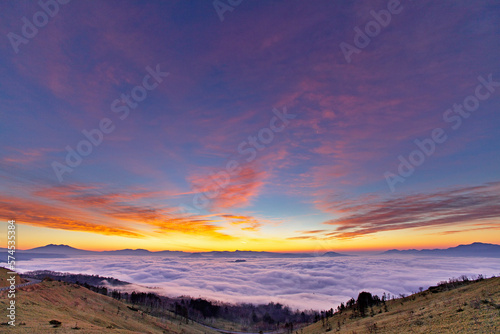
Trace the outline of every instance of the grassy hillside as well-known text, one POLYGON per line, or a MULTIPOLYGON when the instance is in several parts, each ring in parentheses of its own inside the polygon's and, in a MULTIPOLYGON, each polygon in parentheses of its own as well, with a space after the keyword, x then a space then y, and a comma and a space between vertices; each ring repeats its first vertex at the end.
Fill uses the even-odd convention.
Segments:
MULTIPOLYGON (((11 275, 6 274, 11 271, 5 268, 1 267, 0 268, 0 288, 9 286, 10 285, 8 281, 7 282, 7 278, 10 278, 11 275)), ((16 285, 19 284, 26 282, 27 281, 21 278, 16 274, 16 285)))
MULTIPOLYGON (((500 332, 500 278, 492 278, 476 282, 456 283, 457 288, 452 288, 448 285, 440 286, 403 298, 386 301, 365 310, 366 317, 354 316, 354 309, 346 309, 312 325, 293 331, 302 334, 312 334, 329 332, 354 334, 369 333, 494 333, 500 332)), ((218 333, 195 322, 182 319, 167 311, 159 318, 148 315, 140 310, 110 297, 93 292, 79 285, 54 281, 45 281, 39 284, 28 286, 17 290, 16 301, 16 327, 1 325, 0 332, 8 331, 14 333, 178 333, 218 333), (62 323, 57 328, 48 322, 56 320, 62 323)), ((218 327, 231 327, 237 330, 242 328, 232 323, 225 324, 216 318, 212 325, 218 327)), ((9 300, 5 291, 0 293, 0 309, 5 310, 9 300)), ((5 276, 7 271, 0 267, 0 274, 5 276)))
POLYGON ((352 318, 353 310, 345 310, 341 314, 337 313, 324 322, 320 321, 304 328, 300 332, 304 334, 312 334, 329 332, 354 334, 369 333, 493 333, 500 333, 500 277, 475 282, 446 292, 436 288, 418 293, 405 298, 386 301, 387 312, 383 303, 379 305, 367 310, 367 316, 352 318))
MULTIPOLYGON (((126 304, 103 295, 93 292, 78 285, 53 281, 44 281, 44 282, 19 289, 16 296, 16 326, 8 328, 9 332, 16 333, 146 333, 216 333, 196 323, 185 324, 185 321, 167 317, 163 319, 154 318, 139 311, 134 311, 128 308, 126 304), (55 320, 62 322, 61 327, 54 328, 48 321, 55 320)), ((5 310, 8 300, 6 292, 0 292, 0 309, 5 310)), ((7 325, 1 325, 0 332, 7 330, 7 325)))

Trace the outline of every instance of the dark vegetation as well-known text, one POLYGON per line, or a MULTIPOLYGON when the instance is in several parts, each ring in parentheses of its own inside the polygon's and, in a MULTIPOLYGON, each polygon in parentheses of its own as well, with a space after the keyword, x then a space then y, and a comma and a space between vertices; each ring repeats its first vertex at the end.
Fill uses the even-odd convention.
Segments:
MULTIPOLYGON (((113 278, 94 275, 72 274, 47 271, 35 271, 20 276, 24 277, 49 280, 55 280, 78 284, 90 290, 113 298, 129 304, 128 309, 138 312, 143 312, 159 318, 168 317, 167 312, 173 313, 175 318, 182 322, 196 321, 211 326, 216 318, 243 325, 241 330, 274 330, 283 329, 289 333, 312 322, 321 322, 326 332, 335 329, 340 329, 342 323, 331 324, 330 319, 335 314, 348 312, 350 318, 366 317, 389 311, 386 301, 397 299, 402 304, 409 300, 415 300, 417 294, 432 294, 455 289, 485 279, 481 274, 476 278, 469 278, 464 275, 458 278, 452 278, 447 281, 443 281, 425 291, 421 287, 418 292, 408 296, 401 294, 397 296, 385 293, 380 297, 365 291, 360 292, 356 299, 352 298, 345 303, 341 303, 337 308, 319 312, 313 311, 293 311, 288 307, 278 303, 273 303, 256 305, 250 304, 231 304, 222 302, 184 296, 174 298, 163 296, 149 292, 135 292, 130 293, 108 288, 107 286, 123 286, 130 284, 113 278)), ((376 333, 378 329, 376 323, 372 323, 367 327, 368 333, 376 333)), ((118 308, 117 313, 121 312, 118 308)), ((59 325, 54 323, 55 327, 59 325)))
POLYGON ((60 321, 56 320, 51 320, 50 319, 49 324, 53 325, 54 328, 60 327, 62 323, 60 321))
MULTIPOLYGON (((337 307, 336 312, 344 312, 349 310, 352 311, 351 317, 364 317, 368 315, 374 316, 373 306, 383 306, 385 312, 389 311, 387 309, 386 301, 391 299, 391 295, 384 293, 381 298, 368 292, 362 291, 358 296, 356 300, 353 298, 337 307), (370 309, 369 314, 368 309, 370 309)), ((475 282, 481 281, 485 278, 481 274, 475 278, 470 278, 464 275, 458 278, 451 278, 447 281, 440 281, 437 286, 431 286, 427 291, 423 291, 423 288, 420 288, 420 294, 435 293, 452 290, 475 282)), ((407 296, 404 294, 400 294, 399 297, 400 302, 403 303, 409 299, 414 300, 416 293, 411 294, 413 295, 407 296)), ((392 300, 396 299, 396 296, 392 295, 392 300)))
POLYGON ((429 287, 429 291, 432 293, 437 293, 439 292, 452 290, 457 288, 463 286, 476 282, 480 281, 484 279, 483 275, 480 275, 476 278, 470 278, 465 275, 463 275, 458 278, 452 278, 447 281, 443 281, 439 282, 437 286, 433 286, 429 287))
POLYGON ((333 309, 319 313, 315 311, 293 311, 287 306, 277 303, 262 304, 258 305, 250 304, 234 304, 184 296, 174 298, 163 296, 149 292, 121 292, 118 288, 130 284, 113 278, 94 275, 63 273, 48 271, 34 271, 22 275, 22 277, 43 280, 52 280, 66 282, 80 285, 90 290, 113 298, 129 304, 128 308, 133 311, 144 312, 153 316, 161 318, 167 317, 166 311, 172 312, 177 319, 182 322, 196 321, 210 326, 216 318, 240 324, 244 330, 265 330, 286 329, 289 333, 295 328, 304 326, 320 319, 327 313, 333 315, 333 309), (117 289, 108 288, 115 285, 117 289))
POLYGON ((152 293, 139 292, 125 293, 115 290, 110 290, 104 287, 95 287, 84 283, 83 286, 91 290, 131 304, 133 305, 128 307, 132 310, 142 310, 149 314, 160 318, 165 316, 165 311, 173 312, 176 318, 187 323, 192 320, 209 325, 212 324, 211 320, 216 319, 221 319, 237 323, 242 324, 246 330, 254 329, 265 330, 284 328, 293 328, 293 324, 301 324, 305 325, 311 323, 319 317, 318 313, 313 311, 300 312, 298 311, 292 311, 289 307, 276 303, 271 303, 263 305, 243 304, 232 304, 215 301, 210 301, 202 298, 180 297, 174 298, 162 296, 152 293))
POLYGON ((126 282, 110 277, 104 277, 96 275, 75 274, 55 272, 47 270, 40 270, 36 271, 28 272, 20 276, 26 278, 32 278, 42 280, 47 279, 51 279, 57 281, 61 281, 69 283, 74 283, 81 284, 86 283, 90 285, 97 286, 104 285, 106 280, 109 284, 115 286, 123 286, 131 283, 126 282))
MULTIPOLYGON (((332 325, 328 319, 334 315, 349 312, 349 319, 371 316, 372 317, 378 313, 389 312, 386 301, 391 300, 397 300, 402 304, 410 300, 415 300, 418 293, 422 295, 438 293, 455 289, 477 282, 484 280, 483 274, 473 278, 463 275, 458 278, 451 278, 447 281, 441 281, 435 286, 431 286, 428 290, 423 291, 423 287, 419 288, 419 293, 415 292, 408 296, 401 294, 397 296, 384 293, 381 297, 377 296, 365 291, 359 293, 357 299, 352 298, 345 303, 341 303, 337 308, 335 312, 333 310, 322 312, 317 320, 321 320, 322 326, 327 332, 333 329, 332 325)), ((366 326, 369 333, 376 333, 378 328, 376 323, 371 323, 366 326)), ((500 309, 500 305, 497 305, 488 300, 482 300, 483 304, 489 304, 493 307, 500 309)), ((479 301, 472 301, 470 306, 479 308, 479 301)), ((335 330, 340 330, 343 323, 337 322, 335 330)), ((457 312, 464 311, 459 308, 457 312)))

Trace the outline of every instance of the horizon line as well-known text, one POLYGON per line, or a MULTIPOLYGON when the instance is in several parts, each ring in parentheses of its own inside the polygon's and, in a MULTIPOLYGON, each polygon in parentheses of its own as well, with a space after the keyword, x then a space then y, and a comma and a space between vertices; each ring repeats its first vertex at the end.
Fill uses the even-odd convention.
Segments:
POLYGON ((128 250, 133 251, 146 251, 151 253, 168 252, 175 252, 195 254, 198 253, 225 252, 229 253, 242 252, 265 253, 282 254, 304 254, 325 253, 332 252, 340 254, 351 253, 360 253, 381 252, 393 250, 403 251, 414 250, 420 251, 421 250, 442 250, 456 247, 476 244, 495 245, 500 246, 500 244, 488 243, 480 242, 476 241, 468 244, 459 244, 445 248, 387 248, 371 249, 343 250, 339 251, 333 250, 326 250, 320 251, 316 250, 304 251, 281 251, 283 252, 260 250, 242 250, 238 249, 234 250, 217 250, 195 251, 171 250, 167 249, 161 250, 150 250, 142 248, 138 248, 134 249, 130 248, 126 248, 109 250, 101 250, 77 248, 66 244, 53 244, 53 243, 26 249, 16 249, 19 251, 29 251, 37 248, 41 248, 49 246, 66 246, 77 250, 93 252, 108 252, 128 250))

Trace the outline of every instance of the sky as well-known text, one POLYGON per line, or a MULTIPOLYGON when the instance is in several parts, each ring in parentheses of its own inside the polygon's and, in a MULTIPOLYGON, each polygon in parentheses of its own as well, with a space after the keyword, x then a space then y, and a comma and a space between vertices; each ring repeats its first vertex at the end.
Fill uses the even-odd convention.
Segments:
MULTIPOLYGON (((133 248, 194 251, 226 250, 285 251, 341 251, 447 247, 474 242, 500 243, 500 113, 500 6, 497 1, 278 1, 111 1, 89 2, 47 0, 43 2, 11 1, 0 3, 0 220, 16 219, 18 248, 25 249, 54 243, 95 250, 133 248)), ((0 230, 0 239, 6 246, 7 224, 0 230)))

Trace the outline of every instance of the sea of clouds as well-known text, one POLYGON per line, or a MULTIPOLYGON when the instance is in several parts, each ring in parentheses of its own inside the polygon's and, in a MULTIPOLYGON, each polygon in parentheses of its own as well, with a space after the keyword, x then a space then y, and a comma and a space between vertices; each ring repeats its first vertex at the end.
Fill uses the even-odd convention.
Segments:
MULTIPOLYGON (((42 259, 41 258, 18 262, 17 271, 48 270, 76 273, 93 274, 112 277, 146 287, 155 287, 154 292, 170 296, 186 295, 230 302, 243 302, 260 303, 277 302, 288 305, 294 309, 311 309, 320 310, 334 308, 364 290, 380 295, 385 292, 392 295, 407 294, 418 291, 419 287, 425 288, 438 282, 462 275, 472 276, 482 274, 488 277, 500 275, 500 258, 407 256, 397 255, 373 255, 331 258, 290 258, 282 259, 272 258, 250 259, 238 263, 231 259, 219 258, 209 259, 179 258, 151 256, 82 256, 70 258, 42 259)), ((133 287, 137 290, 142 288, 138 286, 133 287)))

